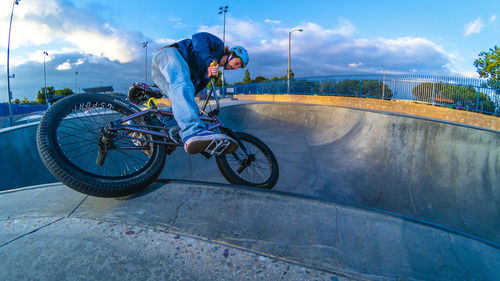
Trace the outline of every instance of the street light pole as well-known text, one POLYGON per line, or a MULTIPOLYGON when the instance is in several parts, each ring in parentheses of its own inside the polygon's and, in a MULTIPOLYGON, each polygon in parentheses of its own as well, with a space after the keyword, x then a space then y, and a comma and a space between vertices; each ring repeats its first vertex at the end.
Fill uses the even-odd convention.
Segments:
MULTIPOLYGON (((226 14, 228 10, 228 6, 227 5, 223 7, 219 7, 219 11, 218 14, 223 14, 224 21, 223 22, 223 44, 225 48, 225 28, 226 18, 226 14)), ((225 88, 224 72, 224 68, 223 66, 221 75, 222 85, 222 95, 225 95, 225 88)))
POLYGON ((145 82, 147 85, 147 46, 149 42, 147 41, 145 42, 143 42, 143 47, 144 47, 146 51, 145 60, 145 82))
POLYGON ((10 43, 11 31, 13 15, 14 7, 15 5, 19 5, 19 0, 14 0, 13 2, 9 28, 8 42, 7 55, 7 74, 8 94, 9 116, 9 122, 12 127, 13 122, 12 117, 12 109, 11 105, 12 93, 10 89, 10 78, 11 78, 9 70, 9 63, 10 47, 10 43))
POLYGON ((290 90, 290 77, 291 53, 291 34, 296 31, 302 32, 304 30, 297 28, 296 28, 289 32, 289 52, 288 61, 287 78, 287 94, 289 94, 290 90))
POLYGON ((47 107, 48 105, 49 107, 47 93, 46 76, 46 68, 45 57, 49 55, 48 54, 45 50, 43 53, 44 63, 44 94, 47 107))

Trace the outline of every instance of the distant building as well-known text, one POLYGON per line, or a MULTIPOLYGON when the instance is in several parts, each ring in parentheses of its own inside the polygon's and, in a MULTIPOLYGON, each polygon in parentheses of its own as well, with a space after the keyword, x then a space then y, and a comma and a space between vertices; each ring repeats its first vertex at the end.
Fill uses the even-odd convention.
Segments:
POLYGON ((90 93, 107 94, 113 94, 114 92, 114 90, 112 86, 100 86, 102 87, 84 88, 82 89, 84 92, 90 94, 90 93))

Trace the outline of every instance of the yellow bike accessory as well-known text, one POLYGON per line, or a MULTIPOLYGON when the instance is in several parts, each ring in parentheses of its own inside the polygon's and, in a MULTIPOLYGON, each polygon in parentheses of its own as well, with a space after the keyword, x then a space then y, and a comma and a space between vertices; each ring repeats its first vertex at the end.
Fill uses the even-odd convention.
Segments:
POLYGON ((149 109, 151 108, 150 103, 151 102, 153 102, 153 106, 156 106, 157 99, 153 97, 149 98, 149 99, 147 103, 147 108, 149 109))
POLYGON ((218 65, 217 61, 215 60, 213 60, 211 64, 209 65, 213 67, 218 65))

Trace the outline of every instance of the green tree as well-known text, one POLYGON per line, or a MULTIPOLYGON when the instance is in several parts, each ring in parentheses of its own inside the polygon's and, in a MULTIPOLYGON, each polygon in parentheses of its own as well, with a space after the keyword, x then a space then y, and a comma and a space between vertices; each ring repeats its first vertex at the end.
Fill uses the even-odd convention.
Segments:
POLYGON ((74 94, 74 93, 71 89, 67 88, 62 88, 64 89, 59 89, 54 91, 54 96, 57 97, 63 97, 68 96, 74 94))
MULTIPOLYGON (((214 79, 215 85, 213 86, 217 87, 221 87, 222 85, 222 76, 220 71, 217 76, 214 79)), ((211 88, 211 85, 210 86, 211 88)))
POLYGON ((49 99, 52 97, 54 97, 55 91, 53 86, 49 86, 51 87, 43 87, 37 92, 37 96, 36 100, 39 104, 46 105, 45 92, 46 91, 48 99, 49 99))
POLYGON ((15 104, 20 104, 21 102, 17 97, 14 101, 15 104))
MULTIPOLYGON (((214 78, 215 84, 214 82, 215 87, 221 87, 222 85, 222 76, 220 71, 217 76, 214 78)), ((210 83, 206 86, 209 88, 211 88, 211 82, 208 82, 210 83)), ((228 84, 227 82, 223 83, 227 86, 228 84)))
POLYGON ((494 88, 500 88, 500 48, 495 45, 495 47, 489 49, 490 52, 483 51, 479 53, 479 59, 475 60, 474 65, 477 69, 477 71, 481 78, 488 78, 488 86, 494 88))
MULTIPOLYGON (((287 79, 287 74, 286 74, 284 75, 283 75, 279 77, 276 76, 270 79, 271 81, 282 80, 287 79)), ((294 76, 293 72, 291 72, 291 73, 291 77, 293 80, 294 76)))
POLYGON ((241 83, 242 84, 246 84, 251 83, 251 78, 249 69, 246 69, 245 72, 244 77, 241 83))
POLYGON ((477 91, 475 87, 471 86, 452 85, 444 83, 434 83, 426 82, 414 87, 412 91, 415 99, 419 101, 437 104, 449 105, 471 110, 477 109, 484 112, 488 112, 492 113, 495 112, 496 107, 490 96, 486 94, 477 91))
POLYGON ((22 104, 24 105, 29 104, 29 102, 27 98, 28 97, 24 97, 21 101, 21 105, 22 104))
POLYGON ((267 81, 269 80, 263 76, 257 76, 255 79, 251 80, 251 83, 254 83, 267 81))
POLYGON ((371 80, 363 80, 362 82, 359 80, 343 80, 335 84, 335 93, 342 95, 359 95, 360 91, 362 90, 361 96, 366 97, 389 98, 389 99, 393 97, 392 90, 388 86, 381 81, 371 80))
POLYGON ((387 86, 387 84, 380 81, 366 80, 364 80, 363 83, 362 95, 366 97, 382 97, 390 99, 393 97, 392 90, 387 86))

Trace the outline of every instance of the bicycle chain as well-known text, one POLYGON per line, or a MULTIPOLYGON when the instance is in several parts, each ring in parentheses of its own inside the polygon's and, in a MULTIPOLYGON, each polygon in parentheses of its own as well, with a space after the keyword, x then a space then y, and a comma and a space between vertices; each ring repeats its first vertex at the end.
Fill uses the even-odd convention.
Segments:
MULTIPOLYGON (((167 145, 174 145, 176 146, 179 145, 174 142, 170 142, 151 140, 147 140, 149 139, 134 137, 127 134, 129 133, 117 133, 117 136, 119 136, 126 139, 138 140, 138 141, 151 143, 167 145)), ((162 126, 148 125, 141 125, 137 124, 131 125, 130 124, 126 126, 132 127, 143 128, 149 128, 161 130, 166 128, 162 126)), ((142 136, 142 133, 138 133, 141 134, 142 136)))

